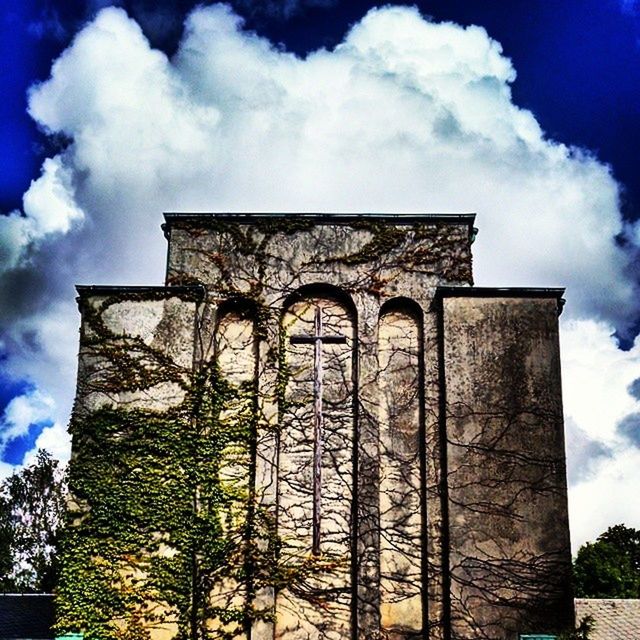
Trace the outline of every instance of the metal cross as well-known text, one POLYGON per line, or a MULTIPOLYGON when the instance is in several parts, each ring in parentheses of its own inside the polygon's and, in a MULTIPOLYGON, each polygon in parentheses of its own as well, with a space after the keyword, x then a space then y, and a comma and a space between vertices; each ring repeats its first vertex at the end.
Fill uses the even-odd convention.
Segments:
POLYGON ((314 335, 297 335, 290 338, 291 344, 314 344, 314 444, 313 467, 313 533, 312 552, 316 555, 320 554, 321 497, 323 437, 323 412, 322 408, 323 390, 322 344, 329 344, 346 343, 346 336, 339 336, 323 335, 322 311, 320 307, 316 307, 314 322, 314 335))

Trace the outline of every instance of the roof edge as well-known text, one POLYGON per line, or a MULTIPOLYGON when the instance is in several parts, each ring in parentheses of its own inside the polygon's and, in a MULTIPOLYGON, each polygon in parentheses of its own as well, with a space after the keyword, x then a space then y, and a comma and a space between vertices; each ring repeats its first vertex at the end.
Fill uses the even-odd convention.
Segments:
POLYGON ((566 288, 562 287, 535 288, 537 287, 480 287, 448 286, 437 286, 433 300, 440 304, 444 298, 458 297, 479 298, 524 298, 555 299, 558 303, 558 315, 561 315, 565 302, 563 296, 566 288))
POLYGON ((142 296, 146 295, 153 299, 176 297, 187 300, 202 301, 205 296, 205 288, 201 285, 182 285, 178 286, 146 285, 123 286, 113 285, 76 285, 76 290, 78 294, 78 302, 86 299, 92 296, 122 296, 126 298, 128 296, 142 296))
POLYGON ((521 297, 544 298, 562 298, 565 292, 565 287, 549 287, 545 288, 533 287, 493 287, 437 286, 435 296, 438 297, 521 297))
POLYGON ((473 225, 476 213, 360 213, 318 212, 308 213, 298 212, 276 212, 272 213, 258 212, 165 212, 163 217, 168 225, 175 222, 204 223, 208 221, 221 221, 234 222, 240 224, 250 224, 268 221, 273 219, 292 218, 316 222, 320 224, 345 223, 367 220, 386 220, 393 221, 398 224, 414 224, 418 222, 439 222, 453 224, 462 224, 473 225))

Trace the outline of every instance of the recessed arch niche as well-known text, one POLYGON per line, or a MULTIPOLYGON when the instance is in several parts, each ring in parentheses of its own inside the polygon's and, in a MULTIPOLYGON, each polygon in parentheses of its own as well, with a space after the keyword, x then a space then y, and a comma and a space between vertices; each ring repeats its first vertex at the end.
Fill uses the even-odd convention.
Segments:
POLYGON ((258 351, 256 325, 257 312, 254 302, 241 298, 232 298, 221 303, 216 311, 214 338, 214 359, 210 371, 213 401, 210 416, 205 416, 204 425, 211 430, 211 451, 198 453, 209 456, 209 462, 215 470, 219 487, 214 499, 219 505, 220 523, 228 542, 228 556, 237 560, 229 562, 226 572, 218 575, 209 598, 209 605, 213 611, 227 612, 213 625, 218 631, 241 637, 246 623, 242 617, 252 592, 253 575, 245 561, 246 537, 251 528, 253 514, 252 497, 255 481, 256 418, 258 351), (231 615, 234 610, 238 616, 231 615))
POLYGON ((349 297, 339 289, 322 284, 301 288, 285 301, 281 321, 281 378, 279 403, 278 536, 281 543, 280 562, 294 572, 307 565, 308 575, 292 589, 283 588, 276 596, 275 639, 297 640, 302 637, 332 640, 343 640, 352 636, 352 567, 354 490, 354 466, 356 362, 355 354, 356 324, 355 308, 349 297))
POLYGON ((423 374, 423 315, 420 306, 409 298, 396 298, 386 302, 380 309, 378 332, 378 366, 380 457, 380 602, 381 624, 383 631, 398 640, 412 638, 422 633, 425 618, 423 588, 424 461, 423 374))

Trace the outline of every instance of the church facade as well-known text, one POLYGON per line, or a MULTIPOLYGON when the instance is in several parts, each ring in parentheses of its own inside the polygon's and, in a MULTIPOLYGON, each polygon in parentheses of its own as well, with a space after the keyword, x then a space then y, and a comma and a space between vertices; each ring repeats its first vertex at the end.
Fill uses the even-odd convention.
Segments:
POLYGON ((475 234, 473 215, 165 214, 168 245, 166 287, 78 287, 82 324, 70 478, 73 499, 58 596, 58 628, 98 638, 244 638, 254 640, 410 640, 516 640, 523 634, 559 632, 573 624, 573 610, 558 336, 562 290, 473 288, 471 247, 475 234))

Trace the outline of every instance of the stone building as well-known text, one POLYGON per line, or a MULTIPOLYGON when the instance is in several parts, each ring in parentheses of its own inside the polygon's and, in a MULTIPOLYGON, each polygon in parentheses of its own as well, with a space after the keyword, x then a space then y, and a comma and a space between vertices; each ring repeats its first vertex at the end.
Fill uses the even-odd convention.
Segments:
POLYGON ((58 598, 58 630, 90 632, 101 638, 250 638, 254 640, 358 639, 515 640, 522 634, 559 632, 573 623, 558 333, 562 289, 501 289, 472 287, 473 215, 391 215, 165 214, 168 245, 166 287, 78 287, 82 317, 77 398, 72 421, 72 526, 65 548, 58 598))

